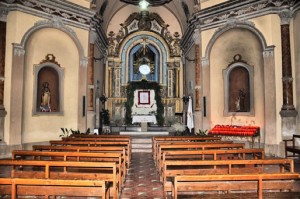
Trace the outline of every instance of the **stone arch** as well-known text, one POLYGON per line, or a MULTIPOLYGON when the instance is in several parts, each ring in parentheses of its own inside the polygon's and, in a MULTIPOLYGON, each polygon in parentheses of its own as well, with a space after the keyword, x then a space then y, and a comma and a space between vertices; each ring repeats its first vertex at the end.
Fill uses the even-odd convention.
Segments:
POLYGON ((273 108, 276 107, 276 90, 274 86, 276 81, 275 76, 275 67, 274 50, 274 46, 268 46, 264 36, 254 25, 254 23, 247 21, 239 21, 234 19, 218 29, 211 38, 207 46, 205 51, 205 55, 202 59, 203 74, 206 74, 203 77, 203 82, 207 82, 203 87, 203 94, 206 98, 207 113, 207 117, 203 119, 204 123, 202 124, 207 128, 211 128, 209 123, 212 118, 212 113, 211 100, 212 96, 211 85, 211 55, 215 44, 220 37, 224 34, 231 30, 246 30, 250 33, 257 39, 257 43, 261 48, 261 53, 259 50, 258 54, 260 54, 262 71, 268 71, 268 73, 264 72, 260 73, 260 78, 264 86, 265 87, 261 87, 260 96, 261 110, 262 116, 255 110, 254 118, 262 117, 261 121, 265 121, 261 125, 261 136, 263 141, 265 145, 274 143, 271 138, 275 136, 274 134, 278 134, 280 132, 276 132, 276 128, 272 124, 276 123, 276 109, 273 108))
MULTIPOLYGON (((79 61, 78 59, 79 74, 85 74, 86 70, 87 70, 88 58, 84 56, 84 50, 81 43, 78 38, 75 32, 70 28, 64 25, 60 18, 54 17, 49 20, 41 20, 36 22, 33 27, 27 30, 25 34, 24 34, 20 43, 13 43, 13 55, 11 73, 11 89, 10 99, 11 103, 9 106, 10 111, 8 116, 10 117, 10 121, 5 130, 6 131, 10 132, 10 136, 16 138, 11 142, 14 144, 21 144, 22 140, 23 112, 23 103, 24 95, 23 97, 24 88, 23 81, 24 83, 25 62, 26 46, 29 40, 33 34, 40 30, 48 28, 55 29, 61 31, 67 35, 74 43, 77 48, 78 55, 79 61), (13 82, 14 79, 18 79, 18 82, 13 82)), ((78 94, 77 98, 78 104, 77 110, 78 110, 77 120, 78 128, 85 128, 86 122, 85 117, 82 117, 81 113, 83 109, 84 104, 80 103, 82 100, 82 96, 86 96, 86 88, 81 85, 85 85, 85 78, 83 78, 78 80, 78 94)))
POLYGON ((37 31, 44 28, 54 28, 59 30, 67 34, 74 42, 77 47, 79 54, 80 59, 84 59, 84 51, 82 46, 75 32, 70 28, 64 25, 62 21, 57 17, 53 17, 52 19, 48 20, 42 20, 35 23, 34 26, 29 29, 24 35, 21 41, 20 46, 20 47, 24 49, 27 42, 31 35, 32 35, 37 31))
POLYGON ((256 35, 260 42, 262 46, 263 51, 265 51, 268 47, 265 39, 262 33, 256 28, 255 27, 253 23, 248 21, 246 22, 239 21, 235 20, 237 21, 230 22, 224 26, 223 26, 216 30, 216 31, 212 37, 208 44, 205 53, 205 57, 202 59, 208 62, 210 54, 214 44, 219 37, 229 30, 235 28, 239 28, 246 29, 253 33, 255 35, 256 35))

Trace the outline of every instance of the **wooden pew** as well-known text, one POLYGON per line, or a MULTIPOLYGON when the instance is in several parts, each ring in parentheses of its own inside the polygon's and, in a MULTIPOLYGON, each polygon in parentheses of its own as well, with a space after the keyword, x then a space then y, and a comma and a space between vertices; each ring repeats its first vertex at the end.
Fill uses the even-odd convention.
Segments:
POLYGON ((294 134, 292 138, 293 139, 287 139, 283 140, 285 144, 285 155, 286 159, 288 157, 299 157, 300 153, 300 146, 296 144, 296 139, 298 138, 300 143, 300 135, 294 134), (291 155, 287 154, 290 153, 289 152, 293 154, 291 155), (298 154, 298 156, 295 155, 298 154))
POLYGON ((171 183, 175 176, 192 175, 217 175, 240 174, 254 174, 275 173, 294 173, 294 163, 292 159, 269 159, 267 160, 192 160, 181 162, 183 161, 165 161, 162 173, 164 188, 164 193, 166 196, 168 191, 173 191, 171 183), (264 169, 264 165, 275 165, 274 170, 270 171, 264 169), (289 170, 286 172, 285 169, 289 170))
POLYGON ((68 141, 54 140, 50 140, 49 142, 51 146, 74 146, 72 145, 79 146, 97 146, 101 147, 110 146, 116 146, 125 147, 125 149, 128 155, 128 166, 130 165, 131 155, 131 145, 129 141, 68 141))
MULTIPOLYGON (((65 189, 56 187, 67 185, 66 189, 70 189, 71 186, 77 187, 72 189, 72 191, 65 191, 73 196, 78 196, 83 195, 79 193, 83 189, 76 189, 79 187, 87 187, 87 188, 95 182, 95 186, 102 187, 106 190, 105 183, 108 182, 113 185, 111 187, 114 199, 118 199, 118 194, 117 183, 118 183, 116 162, 91 162, 57 161, 17 160, 0 160, 0 165, 10 166, 12 167, 11 176, 3 178, 3 182, 0 177, 1 184, 6 184, 11 185, 8 192, 12 193, 12 197, 25 194, 37 194, 37 190, 33 190, 32 188, 23 188, 23 192, 16 189, 16 186, 22 185, 39 186, 38 190, 46 196, 65 194, 61 191, 65 189), (11 178, 13 183, 8 183, 11 178)), ((105 198, 106 192, 100 194, 105 198)), ((4 193, 8 190, 1 188, 4 193)))
POLYGON ((187 160, 212 160, 243 159, 243 160, 250 159, 264 159, 265 155, 264 150, 262 149, 222 149, 218 150, 184 150, 168 151, 164 151, 163 154, 162 159, 159 166, 160 173, 161 173, 165 161, 170 160, 179 160, 183 162, 187 160))
POLYGON ((96 162, 116 162, 119 181, 119 185, 118 189, 121 190, 122 185, 125 180, 126 171, 125 162, 125 158, 122 153, 99 153, 101 152, 95 153, 73 152, 58 152, 40 151, 20 150, 16 150, 12 151, 12 159, 21 160, 45 160, 66 161, 80 161, 91 162, 89 161, 96 162))
POLYGON ((263 199, 263 189, 268 190, 280 190, 289 188, 289 190, 293 188, 293 179, 299 179, 299 174, 292 172, 290 173, 280 173, 258 174, 250 174, 228 175, 183 175, 174 177, 174 199, 178 199, 178 192, 181 191, 187 192, 196 191, 204 191, 256 191, 259 199, 263 199))
POLYGON ((127 136, 125 137, 110 136, 106 136, 102 137, 103 136, 96 136, 98 137, 92 136, 94 137, 64 137, 63 136, 62 141, 84 141, 95 142, 99 141, 108 142, 114 141, 115 142, 129 142, 130 149, 131 151, 131 138, 127 136))
POLYGON ((50 196, 76 196, 95 197, 100 196, 103 198, 107 198, 106 193, 106 186, 105 181, 99 180, 75 180, 41 179, 37 179, 7 178, 0 178, 0 196, 5 193, 6 197, 10 195, 12 199, 17 199, 19 195, 26 196, 45 196, 46 199, 50 196))
POLYGON ((130 136, 128 135, 105 135, 89 134, 72 134, 68 137, 81 138, 99 138, 97 137, 106 138, 130 138, 130 136))
POLYGON ((116 147, 112 146, 104 147, 95 146, 91 147, 87 146, 59 146, 41 145, 33 145, 32 147, 34 151, 64 151, 83 152, 111 152, 113 153, 118 152, 122 153, 125 158, 126 162, 125 160, 126 169, 128 169, 130 165, 129 164, 130 161, 129 158, 128 154, 125 147, 119 147, 121 146, 116 147))
POLYGON ((192 150, 219 149, 244 149, 246 144, 242 143, 220 142, 210 142, 196 143, 192 142, 194 143, 163 143, 158 145, 158 149, 156 162, 156 166, 159 166, 162 159, 163 152, 165 151, 184 150, 192 150))
POLYGON ((192 141, 168 141, 160 142, 156 142, 156 148, 155 146, 156 154, 154 154, 154 156, 155 160, 154 158, 155 163, 156 163, 159 156, 158 154, 160 153, 159 150, 160 146, 163 145, 182 145, 199 144, 205 144, 209 143, 207 144, 216 143, 223 143, 221 144, 228 143, 233 143, 233 141, 222 141, 218 140, 220 141, 215 140, 211 141, 209 140, 205 140, 203 141, 198 142, 192 141))
POLYGON ((157 148, 158 143, 169 142, 167 143, 174 142, 197 142, 195 141, 203 142, 201 141, 206 142, 204 141, 208 142, 219 141, 222 139, 220 137, 204 136, 156 136, 152 137, 152 144, 153 158, 155 162, 156 160, 157 150, 158 146, 157 148))

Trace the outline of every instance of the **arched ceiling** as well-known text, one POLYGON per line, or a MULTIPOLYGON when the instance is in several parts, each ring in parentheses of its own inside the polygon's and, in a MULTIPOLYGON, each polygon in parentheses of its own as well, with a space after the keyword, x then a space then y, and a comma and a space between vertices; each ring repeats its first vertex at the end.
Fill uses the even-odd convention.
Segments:
MULTIPOLYGON (((181 36, 184 34, 184 31, 188 25, 187 21, 194 11, 195 2, 198 0, 149 0, 148 2, 153 4, 148 7, 149 12, 155 12, 169 25, 169 29, 172 34, 175 32, 179 32, 181 36), (159 4, 165 4, 163 5, 157 5, 159 4)), ((114 29, 113 31, 122 23, 127 19, 132 12, 139 12, 140 10, 139 6, 135 4, 140 0, 95 0, 96 9, 103 20, 103 28, 106 33, 114 29), (132 2, 129 4, 125 2, 132 2)))

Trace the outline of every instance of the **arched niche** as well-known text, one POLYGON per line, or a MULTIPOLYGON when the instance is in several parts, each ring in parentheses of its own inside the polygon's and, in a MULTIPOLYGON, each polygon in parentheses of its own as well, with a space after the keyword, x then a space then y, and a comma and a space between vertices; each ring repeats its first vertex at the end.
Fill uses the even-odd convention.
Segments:
POLYGON ((253 67, 243 62, 238 61, 228 66, 223 72, 224 86, 224 103, 225 101, 224 110, 224 116, 239 115, 243 115, 254 116, 254 106, 253 75, 254 77, 253 67))
POLYGON ((155 63, 158 64, 157 69, 157 73, 155 74, 159 75, 156 78, 158 83, 162 84, 163 85, 167 85, 167 61, 168 63, 170 53, 166 43, 165 43, 163 39, 157 36, 153 36, 152 33, 145 31, 146 32, 141 32, 138 34, 134 34, 126 38, 126 40, 124 41, 122 46, 120 46, 120 59, 123 60, 121 64, 121 82, 123 85, 130 81, 129 76, 130 78, 130 57, 131 53, 136 51, 136 49, 138 49, 143 46, 143 43, 147 43, 152 52, 156 54, 155 63))
POLYGON ((60 66, 55 60, 55 56, 51 54, 46 55, 46 59, 39 64, 34 66, 34 98, 33 115, 63 114, 63 82, 64 70, 60 66))
POLYGON ((139 71, 139 66, 143 64, 146 64, 150 66, 151 72, 147 75, 146 76, 146 80, 151 81, 159 82, 159 68, 160 64, 159 59, 160 61, 160 56, 159 52, 156 47, 150 44, 145 45, 139 44, 138 44, 130 50, 129 57, 129 81, 139 81, 143 78, 141 73, 139 71))

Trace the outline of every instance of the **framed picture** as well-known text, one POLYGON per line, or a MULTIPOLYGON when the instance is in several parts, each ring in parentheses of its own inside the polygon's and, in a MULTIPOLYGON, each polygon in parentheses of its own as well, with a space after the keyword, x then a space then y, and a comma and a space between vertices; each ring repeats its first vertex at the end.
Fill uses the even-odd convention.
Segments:
POLYGON ((150 91, 138 91, 138 104, 141 105, 150 105, 150 91))

